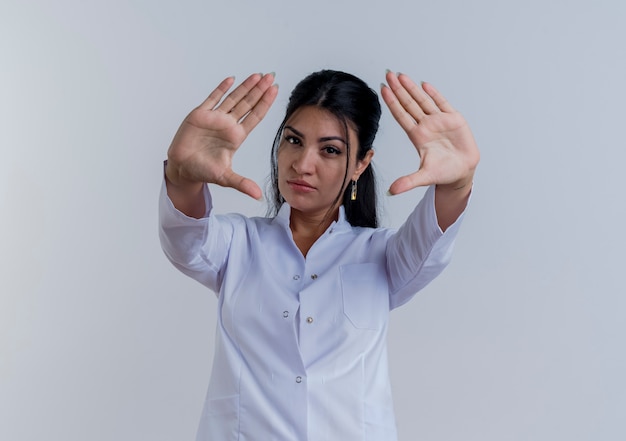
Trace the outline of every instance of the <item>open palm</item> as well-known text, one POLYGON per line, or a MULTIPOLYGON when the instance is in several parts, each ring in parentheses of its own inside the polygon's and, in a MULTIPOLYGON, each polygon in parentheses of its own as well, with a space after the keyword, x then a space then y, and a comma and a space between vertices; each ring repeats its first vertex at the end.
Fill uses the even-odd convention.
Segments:
POLYGON ((261 197, 261 190, 255 182, 232 171, 232 158, 248 135, 264 117, 277 95, 277 86, 272 86, 274 78, 272 74, 253 74, 234 90, 222 101, 222 99, 234 83, 234 78, 230 77, 222 81, 206 100, 186 117, 175 135, 168 152, 168 165, 172 171, 167 178, 173 181, 206 182, 234 188, 257 199, 261 197))
POLYGON ((457 186, 466 185, 472 178, 479 159, 479 152, 471 131, 466 121, 431 84, 423 83, 421 88, 404 74, 397 75, 389 71, 387 75, 388 86, 383 86, 381 94, 392 114, 407 134, 420 156, 420 167, 416 172, 399 178, 393 182, 389 190, 393 194, 398 194, 419 186, 432 185, 448 185, 457 186))

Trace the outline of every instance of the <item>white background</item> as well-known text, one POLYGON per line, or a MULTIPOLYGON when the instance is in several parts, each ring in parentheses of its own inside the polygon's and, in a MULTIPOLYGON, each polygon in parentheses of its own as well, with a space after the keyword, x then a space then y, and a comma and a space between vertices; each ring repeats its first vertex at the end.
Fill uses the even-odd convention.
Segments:
MULTIPOLYGON (((387 67, 435 84, 469 120, 483 153, 473 198, 450 268, 411 302, 391 315, 390 358, 400 439, 437 441, 626 440, 626 290, 623 284, 626 205, 624 194, 626 70, 626 3, 619 1, 347 1, 156 1, 150 0, 2 1, 0 13, 0 440, 25 441, 193 440, 212 364, 215 300, 213 294, 176 271, 163 256, 157 238, 156 207, 166 149, 181 119, 228 74, 243 80, 250 72, 275 72, 281 90, 275 106, 236 156, 236 169, 263 185, 269 170, 269 147, 291 89, 304 75, 325 67, 356 73, 377 90, 387 67)), ((385 108, 375 158, 383 192, 394 179, 417 168, 417 154, 385 108)), ((266 207, 232 191, 215 190, 218 210, 263 214, 266 207)), ((418 191, 384 200, 385 225, 398 226, 422 194, 418 191)))

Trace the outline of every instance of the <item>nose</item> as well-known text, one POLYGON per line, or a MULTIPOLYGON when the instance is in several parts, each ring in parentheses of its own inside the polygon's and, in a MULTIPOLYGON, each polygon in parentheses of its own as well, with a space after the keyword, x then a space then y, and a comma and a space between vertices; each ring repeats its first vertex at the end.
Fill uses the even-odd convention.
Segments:
POLYGON ((301 148, 298 152, 294 158, 293 157, 292 168, 300 175, 312 174, 315 168, 315 153, 314 149, 308 148, 301 148))

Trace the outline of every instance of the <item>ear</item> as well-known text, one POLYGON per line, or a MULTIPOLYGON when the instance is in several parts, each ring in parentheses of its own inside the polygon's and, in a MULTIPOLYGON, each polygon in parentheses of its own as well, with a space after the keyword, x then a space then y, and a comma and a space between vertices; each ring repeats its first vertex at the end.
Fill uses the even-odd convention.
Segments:
POLYGON ((366 170, 370 163, 374 155, 374 149, 369 149, 363 159, 362 159, 357 162, 357 166, 352 178, 353 181, 357 181, 362 173, 366 170))

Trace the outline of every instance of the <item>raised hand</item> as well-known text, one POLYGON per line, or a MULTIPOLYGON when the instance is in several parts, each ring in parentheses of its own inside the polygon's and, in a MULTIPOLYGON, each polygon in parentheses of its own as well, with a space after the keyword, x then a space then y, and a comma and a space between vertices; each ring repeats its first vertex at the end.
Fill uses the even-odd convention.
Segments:
POLYGON ((223 80, 204 102, 190 113, 181 124, 168 150, 168 162, 165 173, 170 184, 178 188, 185 187, 197 189, 197 184, 206 182, 233 188, 257 199, 261 199, 262 191, 255 182, 232 171, 232 157, 248 135, 264 117, 277 96, 277 86, 273 84, 274 78, 273 74, 253 74, 224 98, 234 82, 234 78, 230 77, 223 80))
POLYGON ((444 188, 457 189, 470 186, 480 155, 472 133, 466 121, 431 84, 423 83, 421 87, 414 83, 407 75, 388 72, 386 76, 388 84, 382 86, 381 95, 394 117, 405 131, 417 150, 420 157, 420 166, 416 172, 399 178, 391 184, 389 191, 392 194, 398 194, 417 187, 435 184, 444 188))

